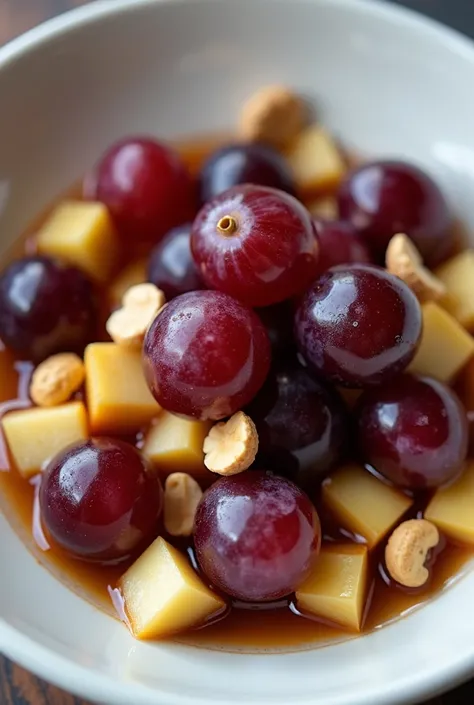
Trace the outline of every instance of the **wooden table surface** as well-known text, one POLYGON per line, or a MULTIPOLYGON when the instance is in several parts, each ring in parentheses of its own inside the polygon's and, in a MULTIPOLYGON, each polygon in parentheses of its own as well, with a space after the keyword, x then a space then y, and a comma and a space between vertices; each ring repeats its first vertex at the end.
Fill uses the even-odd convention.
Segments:
MULTIPOLYGON (((83 700, 74 697, 40 680, 14 664, 6 658, 0 656, 0 705, 93 705, 83 700)), ((0 0, 0 44, 41 22, 46 19, 74 7, 85 4, 91 0, 0 0)), ((461 28, 465 30, 464 23, 468 18, 466 13, 472 13, 473 4, 466 0, 394 0, 403 4, 434 14, 455 24, 462 21, 461 28)), ((474 681, 440 698, 436 699, 425 705, 474 705, 474 681)), ((474 36, 474 23, 470 30, 474 36)))

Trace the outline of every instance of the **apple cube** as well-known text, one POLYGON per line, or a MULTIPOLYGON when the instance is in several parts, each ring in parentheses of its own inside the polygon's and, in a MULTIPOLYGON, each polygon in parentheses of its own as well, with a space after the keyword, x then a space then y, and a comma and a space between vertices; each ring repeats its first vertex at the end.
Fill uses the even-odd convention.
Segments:
POLYGON ((83 270, 93 278, 100 282, 107 281, 115 268, 119 252, 118 242, 109 212, 103 204, 94 202, 66 201, 58 205, 39 231, 36 240, 39 253, 61 258, 83 270))
POLYGON ((455 318, 440 306, 432 301, 423 305, 423 334, 420 346, 416 355, 409 368, 411 372, 433 377, 443 382, 448 383, 456 376, 474 354, 474 339, 459 323, 455 318))
POLYGON ((137 432, 159 414, 161 408, 152 396, 145 379, 142 367, 141 353, 113 343, 91 343, 86 349, 84 358, 86 377, 86 390, 91 429, 93 434, 124 434, 137 432))
POLYGON ((88 425, 86 411, 83 402, 72 402, 57 407, 25 409, 8 413, 2 420, 3 431, 11 454, 15 464, 20 474, 27 479, 38 473, 51 458, 70 444, 88 439, 88 425))
POLYGON ((188 559, 159 536, 124 574, 119 583, 119 588, 123 597, 125 610, 132 634, 139 639, 156 639, 203 624, 211 617, 225 608, 225 601, 207 587, 190 565, 188 559))
POLYGON ((189 420, 181 418, 163 410, 156 419, 148 431, 145 440, 142 453, 153 462, 163 477, 175 472, 186 472, 198 478, 211 475, 204 464, 203 443, 213 423, 208 421, 189 420))
POLYGON ((133 286, 146 282, 147 278, 147 260, 138 260, 125 267, 113 281, 108 290, 108 296, 110 303, 113 307, 119 306, 126 291, 133 286))
POLYGON ((291 147, 287 155, 291 167, 299 190, 304 193, 313 193, 331 191, 338 186, 346 172, 346 166, 343 157, 334 140, 326 130, 318 125, 312 125, 301 133, 291 147))
POLYGON ((368 560, 367 546, 348 545, 331 545, 323 546, 321 553, 312 572, 296 592, 296 602, 299 609, 336 623, 348 629, 356 631, 361 631, 367 588, 368 560))
POLYGON ((466 328, 471 330, 474 329, 474 250, 467 250, 460 253, 438 268, 435 273, 438 277, 445 285, 447 289, 448 295, 445 302, 443 301, 450 313, 466 328))
POLYGON ((381 481, 361 466, 352 464, 344 466, 331 475, 323 484, 323 499, 325 503, 342 524, 352 532, 363 537, 370 548, 378 544, 409 509, 413 502, 411 498, 381 481))
POLYGON ((451 538, 462 543, 474 545, 474 461, 470 461, 461 477, 453 484, 446 488, 438 490, 429 504, 425 512, 424 517, 435 524, 443 532, 451 538))

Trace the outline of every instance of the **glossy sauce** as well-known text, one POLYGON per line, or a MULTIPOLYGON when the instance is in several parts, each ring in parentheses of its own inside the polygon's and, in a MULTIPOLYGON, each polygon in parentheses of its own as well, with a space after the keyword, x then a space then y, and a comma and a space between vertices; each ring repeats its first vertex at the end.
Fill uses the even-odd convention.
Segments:
MULTIPOLYGON (((356 636, 336 626, 313 618, 303 618, 287 599, 274 604, 264 605, 235 604, 226 617, 210 626, 175 638, 180 642, 208 648, 223 648, 227 650, 251 650, 304 649, 333 640, 340 640, 356 636)), ((47 545, 42 534, 35 505, 35 481, 30 483, 22 479, 12 464, 3 438, 0 433, 0 506, 9 521, 38 561, 76 592, 113 616, 117 616, 109 595, 109 588, 114 587, 127 566, 94 566, 70 557, 59 550, 43 550, 47 545)), ((371 568, 364 631, 370 631, 406 613, 426 601, 462 574, 462 569, 473 556, 472 549, 447 542, 442 550, 435 558, 435 567, 429 584, 418 590, 405 590, 390 583, 385 574, 380 549, 371 558, 371 568)), ((0 416, 8 411, 29 406, 28 389, 32 366, 29 362, 17 360, 8 350, 0 348, 0 416)), ((193 173, 197 172, 203 160, 216 145, 227 141, 222 137, 179 144, 179 150, 193 173)), ((9 258, 34 251, 34 242, 31 236, 49 211, 39 218, 10 251, 9 258)), ((326 540, 331 542, 352 539, 357 543, 357 537, 351 537, 324 511, 323 520, 326 540)), ((78 197, 79 191, 77 186, 69 191, 68 196, 78 197)), ((177 547, 187 549, 192 554, 192 546, 179 542, 177 547)), ((140 253, 127 253, 127 261, 140 253)), ((413 512, 415 516, 420 507, 419 502, 413 512)), ((104 295, 104 313, 108 305, 104 295)))

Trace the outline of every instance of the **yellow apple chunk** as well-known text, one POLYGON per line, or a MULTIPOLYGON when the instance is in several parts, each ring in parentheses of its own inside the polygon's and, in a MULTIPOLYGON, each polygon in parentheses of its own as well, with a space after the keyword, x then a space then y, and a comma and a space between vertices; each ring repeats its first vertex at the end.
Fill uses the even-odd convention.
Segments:
POLYGON ((348 545, 329 545, 322 548, 321 553, 311 574, 299 588, 296 593, 296 606, 304 612, 308 612, 322 618, 336 623, 348 629, 356 631, 361 631, 367 587, 368 555, 367 546, 348 545))
POLYGON ((86 388, 91 430, 93 434, 119 433, 135 433, 157 416, 161 409, 149 390, 143 373, 141 353, 113 343, 92 343, 86 349, 84 359, 86 374, 86 388))
POLYGON ((346 171, 344 160, 333 138, 325 129, 318 125, 313 125, 303 131, 292 145, 287 155, 291 167, 293 171, 296 183, 300 191, 304 193, 312 193, 332 191, 338 186, 346 171))
POLYGON ((367 542, 370 549, 379 543, 412 505, 412 499, 381 481, 361 466, 355 465, 346 465, 338 470, 323 483, 323 499, 325 503, 342 524, 355 534, 362 536, 367 542))
POLYGON ((124 601, 125 610, 133 635, 139 639, 156 639, 201 625, 226 607, 224 600, 207 587, 190 565, 188 559, 159 536, 127 571, 118 584, 124 601))
POLYGON ((61 258, 84 271, 99 282, 107 282, 116 266, 119 253, 119 247, 111 218, 107 209, 103 204, 94 202, 66 201, 58 205, 44 225, 39 230, 36 241, 39 253, 61 258))
POLYGON ((208 421, 189 420, 183 419, 163 410, 156 419, 146 434, 143 450, 143 454, 152 461, 159 471, 161 476, 166 476, 174 472, 186 472, 198 478, 211 475, 204 464, 203 443, 213 423, 208 421))
POLYGON ((33 408, 11 412, 3 418, 2 425, 9 449, 19 473, 27 479, 38 473, 49 459, 71 444, 88 438, 88 425, 86 411, 83 402, 73 402, 59 406, 46 408, 33 408))
POLYGON ((422 306, 423 316, 423 334, 421 343, 417 353, 409 368, 411 372, 433 377, 448 384, 456 376, 474 354, 474 339, 459 323, 453 316, 436 303, 430 302, 422 306))
POLYGON ((469 461, 463 474, 457 482, 447 488, 438 490, 425 511, 424 517, 435 524, 443 532, 451 538, 462 543, 474 544, 474 461, 469 461))
POLYGON ((457 255, 438 268, 435 273, 438 278, 444 283, 447 289, 448 295, 445 302, 443 303, 453 316, 466 328, 470 330, 474 329, 474 250, 467 250, 457 255))

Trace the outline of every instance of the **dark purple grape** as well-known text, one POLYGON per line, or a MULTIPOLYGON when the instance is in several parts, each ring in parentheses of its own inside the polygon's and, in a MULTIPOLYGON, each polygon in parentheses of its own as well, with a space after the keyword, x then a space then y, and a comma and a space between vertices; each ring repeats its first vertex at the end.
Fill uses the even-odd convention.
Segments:
POLYGON ((202 570, 212 583, 227 594, 240 600, 258 602, 274 600, 294 592, 308 575, 318 555, 321 541, 321 529, 317 512, 308 497, 293 482, 260 471, 243 473, 219 480, 206 491, 197 510, 194 529, 194 537, 197 559, 202 570))
POLYGON ((204 164, 201 174, 201 202, 204 203, 232 187, 244 183, 251 183, 276 188, 294 194, 295 190, 292 175, 288 165, 283 157, 270 147, 259 144, 237 144, 224 147, 214 152, 204 164))
POLYGON ((259 452, 256 465, 284 475, 309 491, 315 489, 319 481, 336 465, 347 449, 349 432, 349 419, 344 403, 337 390, 315 379, 296 362, 286 362, 279 365, 269 376, 265 384, 253 401, 247 408, 247 412, 256 424, 259 437, 259 452))
POLYGON ((303 293, 318 272, 319 250, 309 212, 297 199, 282 191, 267 187, 244 184, 233 187, 210 201, 201 209, 192 226, 191 245, 193 256, 202 277, 208 287, 222 291, 251 307, 265 307, 303 293))
POLYGON ((447 386, 433 379, 405 374, 381 387, 366 391, 359 400, 355 412, 358 423, 359 444, 365 460, 396 485, 414 490, 438 487, 455 479, 462 470, 468 447, 468 426, 466 413, 455 393, 447 386))
POLYGON ((178 224, 194 217, 196 210, 196 191, 194 183, 177 153, 166 145, 146 137, 128 137, 115 143, 106 151, 93 171, 87 175, 84 184, 84 194, 86 198, 103 202, 109 210, 120 236, 131 245, 139 243, 150 245, 157 243, 165 233, 178 224))
POLYGON ((192 257, 190 245, 191 223, 186 223, 171 230, 153 250, 151 254, 148 266, 148 280, 162 290, 168 300, 185 293, 204 288, 204 285, 200 277, 192 257))
POLYGON ((421 339, 422 327, 422 317, 420 305, 414 294, 403 281, 382 269, 371 265, 354 264, 330 269, 316 280, 300 302, 295 319, 295 335, 301 353, 308 364, 320 375, 344 386, 359 387, 376 385, 403 371, 414 357, 421 339))
POLYGON ((39 496, 42 522, 49 535, 59 546, 75 555, 88 560, 108 560, 126 557, 156 530, 163 503, 163 492, 158 476, 143 457, 132 445, 115 439, 99 438, 76 443, 57 454, 49 463, 43 475, 39 496))
POLYGON ((83 348, 93 339, 97 312, 93 286, 85 274, 76 268, 51 258, 40 256, 29 256, 16 261, 9 265, 0 276, 0 337, 5 344, 18 354, 38 362, 54 353, 66 351, 82 352, 83 348))
POLYGON ((365 164, 353 171, 341 185, 338 198, 339 209, 341 218, 351 222, 362 236, 375 254, 383 261, 387 245, 393 235, 402 232, 412 239, 428 266, 434 266, 448 256, 453 246, 452 217, 444 195, 429 175, 414 165, 400 161, 378 161, 365 164))
POLYGON ((174 413, 196 418, 217 420, 233 414, 253 398, 265 381, 270 366, 270 344, 264 326, 254 312, 226 294, 213 291, 195 291, 178 297, 168 304, 148 329, 143 348, 143 355, 145 374, 151 392, 163 408, 174 413))

